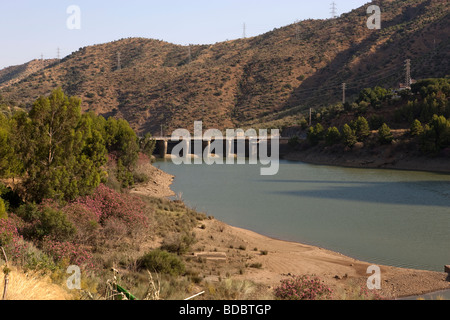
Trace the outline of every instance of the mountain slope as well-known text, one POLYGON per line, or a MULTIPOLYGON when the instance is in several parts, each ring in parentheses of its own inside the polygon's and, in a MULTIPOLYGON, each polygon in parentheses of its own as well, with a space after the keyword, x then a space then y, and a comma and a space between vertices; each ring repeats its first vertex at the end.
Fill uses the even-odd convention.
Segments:
POLYGON ((405 1, 379 1, 382 11, 382 30, 368 30, 365 6, 332 20, 308 20, 277 29, 260 36, 208 45, 182 46, 155 40, 136 38, 124 39, 110 43, 83 48, 55 64, 26 77, 17 83, 11 83, 0 88, 0 94, 23 105, 28 105, 39 95, 47 94, 58 85, 69 93, 83 97, 83 111, 91 110, 98 114, 126 118, 137 131, 158 134, 163 126, 166 134, 177 128, 192 128, 194 120, 204 120, 204 127, 221 129, 243 125, 254 125, 295 114, 307 108, 341 101, 342 82, 347 82, 347 95, 351 96, 365 87, 377 85, 395 86, 404 81, 404 60, 412 58, 412 78, 446 76, 450 69, 450 10, 447 2, 438 0, 409 0, 405 1))

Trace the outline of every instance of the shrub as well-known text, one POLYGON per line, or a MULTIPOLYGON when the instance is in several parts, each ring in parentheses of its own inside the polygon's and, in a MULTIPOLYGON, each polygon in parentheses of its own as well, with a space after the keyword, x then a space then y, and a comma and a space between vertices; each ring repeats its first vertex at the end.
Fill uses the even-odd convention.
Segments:
MULTIPOLYGON (((128 231, 132 231, 139 227, 148 227, 148 220, 143 211, 145 205, 140 198, 133 196, 119 193, 101 184, 93 193, 91 196, 89 196, 77 199, 73 204, 82 205, 90 211, 94 213, 96 217, 95 221, 104 226, 109 218, 115 218, 123 221, 127 227, 128 231)), ((86 217, 91 220, 92 216, 86 217)))
POLYGON ((22 261, 28 246, 24 241, 22 236, 19 233, 17 227, 20 223, 18 218, 13 216, 7 219, 0 219, 0 244, 5 250, 8 256, 8 258, 14 261, 22 261))
POLYGON ((56 263, 62 263, 66 265, 76 265, 82 268, 93 268, 94 266, 92 261, 92 257, 88 251, 81 246, 77 244, 70 242, 61 242, 53 240, 49 237, 45 237, 42 242, 42 248, 43 252, 47 254, 53 258, 56 263))
POLYGON ((41 240, 45 237, 49 236, 55 240, 60 241, 70 240, 75 235, 76 231, 75 227, 68 219, 65 213, 52 207, 48 204, 45 204, 38 206, 34 204, 27 204, 20 207, 17 211, 17 215, 23 219, 26 223, 22 229, 22 233, 25 238, 33 240, 41 240))
POLYGON ((185 266, 183 262, 175 255, 163 250, 157 249, 145 255, 139 259, 138 263, 141 268, 154 272, 165 274, 169 274, 173 276, 177 276, 183 274, 185 271, 185 266))
POLYGON ((171 253, 174 253, 178 255, 182 255, 188 252, 191 246, 196 242, 196 238, 194 233, 192 234, 184 233, 186 234, 178 235, 174 236, 164 240, 164 241, 161 247, 161 250, 167 251, 171 253))
POLYGON ((274 289, 274 293, 277 299, 282 300, 324 300, 331 299, 332 295, 332 290, 324 285, 320 279, 316 277, 312 278, 308 276, 291 276, 290 278, 282 280, 280 285, 274 289))

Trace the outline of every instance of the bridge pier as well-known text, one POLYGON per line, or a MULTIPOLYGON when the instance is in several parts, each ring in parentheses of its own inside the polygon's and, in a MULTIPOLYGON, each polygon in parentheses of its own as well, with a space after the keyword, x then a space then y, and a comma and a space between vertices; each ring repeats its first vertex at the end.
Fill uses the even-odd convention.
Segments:
POLYGON ((168 141, 166 140, 158 140, 158 142, 159 156, 164 159, 168 153, 168 141))

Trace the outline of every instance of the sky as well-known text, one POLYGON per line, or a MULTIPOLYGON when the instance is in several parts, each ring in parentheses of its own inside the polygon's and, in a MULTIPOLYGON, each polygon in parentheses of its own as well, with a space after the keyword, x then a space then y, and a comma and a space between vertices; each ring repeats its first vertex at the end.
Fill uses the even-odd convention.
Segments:
MULTIPOLYGON (((43 55, 44 59, 56 58, 59 50, 61 59, 84 46, 104 43, 128 37, 141 37, 158 39, 177 44, 209 44, 243 37, 244 22, 247 37, 255 36, 293 23, 297 20, 331 18, 331 0, 158 0, 38 0, 0 0, 0 69, 8 66, 21 64, 39 58, 43 55), (79 8, 79 21, 74 11, 68 11, 69 7, 74 5, 79 8)), ((342 14, 366 4, 369 0, 335 0, 338 15, 342 14)))

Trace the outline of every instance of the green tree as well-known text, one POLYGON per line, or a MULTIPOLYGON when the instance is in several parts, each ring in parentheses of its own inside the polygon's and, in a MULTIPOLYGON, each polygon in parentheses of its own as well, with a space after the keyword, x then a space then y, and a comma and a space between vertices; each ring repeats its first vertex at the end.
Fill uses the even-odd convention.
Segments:
POLYGON ((315 127, 310 127, 307 133, 307 138, 309 142, 313 145, 317 145, 320 141, 324 139, 325 132, 323 126, 319 123, 317 123, 315 127))
POLYGON ((387 125, 385 122, 379 129, 378 132, 379 139, 380 143, 385 144, 391 144, 394 138, 391 132, 391 130, 387 125))
POLYGON ((355 133, 359 141, 364 141, 370 134, 370 127, 368 121, 363 117, 358 117, 358 119, 354 122, 353 123, 353 128, 355 131, 355 133))
POLYGON ((420 121, 416 119, 413 123, 410 129, 410 132, 412 136, 419 136, 423 134, 424 130, 424 129, 421 122, 420 121))
POLYGON ((6 210, 6 207, 4 202, 3 199, 0 198, 0 219, 7 219, 8 217, 6 210))
POLYGON ((27 199, 38 202, 48 198, 66 200, 70 200, 87 193, 98 186, 102 180, 103 174, 101 166, 106 163, 106 147, 102 147, 101 134, 92 125, 92 121, 87 117, 81 117, 80 98, 65 96, 61 89, 57 89, 47 97, 40 97, 34 104, 28 116, 23 113, 15 117, 15 131, 18 142, 18 154, 22 161, 26 172, 24 182, 27 199))
POLYGON ((148 156, 152 156, 156 146, 156 140, 153 139, 151 134, 149 133, 147 133, 144 137, 139 140, 140 151, 148 156))
POLYGON ((342 130, 342 140, 345 145, 349 147, 353 147, 357 142, 357 138, 355 133, 353 129, 347 124, 345 124, 342 130))
POLYGON ((0 177, 5 178, 13 178, 21 174, 22 168, 22 164, 20 160, 15 153, 15 143, 14 136, 11 131, 11 121, 1 114, 0 115, 0 177))
POLYGON ((337 144, 341 139, 341 135, 339 131, 336 127, 330 127, 327 131, 325 138, 326 144, 331 146, 332 145, 337 144))

